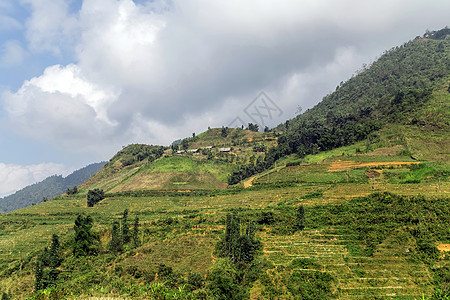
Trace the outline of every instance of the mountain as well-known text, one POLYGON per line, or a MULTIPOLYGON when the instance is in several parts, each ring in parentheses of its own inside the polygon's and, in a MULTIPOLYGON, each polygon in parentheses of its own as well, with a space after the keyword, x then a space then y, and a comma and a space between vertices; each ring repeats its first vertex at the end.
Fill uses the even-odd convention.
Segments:
POLYGON ((238 165, 261 161, 266 149, 276 145, 276 137, 274 133, 262 133, 244 129, 222 128, 213 128, 194 137, 183 139, 179 144, 173 144, 171 148, 138 144, 129 145, 120 151, 96 174, 79 187, 85 191, 89 189, 99 188, 109 193, 114 193, 149 190, 181 191, 186 190, 208 190, 223 189, 227 187, 228 177, 238 165))
POLYGON ((22 189, 13 194, 0 199, 0 212, 5 213, 28 206, 37 204, 42 202, 44 198, 50 199, 65 192, 68 188, 72 188, 81 184, 102 168, 105 162, 91 164, 76 171, 66 177, 55 175, 49 177, 38 183, 33 184, 22 189))
POLYGON ((74 299, 109 298, 155 299, 447 299, 450 295, 449 231, 450 217, 450 82, 448 29, 433 32, 390 50, 324 98, 316 107, 266 133, 242 129, 214 128, 166 147, 140 144, 129 145, 121 150, 95 174, 79 186, 79 193, 72 195, 61 195, 43 203, 0 215, 0 290, 15 299, 74 299), (92 189, 103 189, 105 198, 92 207, 87 206, 87 196, 92 189), (59 236, 58 244, 53 233, 59 236))
POLYGON ((449 83, 450 65, 450 48, 449 29, 445 28, 439 31, 426 34, 424 38, 417 38, 402 45, 385 52, 377 61, 359 71, 357 75, 337 86, 336 91, 325 97, 320 103, 300 116, 288 121, 278 128, 286 131, 284 138, 280 140, 282 150, 288 153, 296 153, 302 156, 351 144, 369 137, 375 132, 388 124, 414 125, 418 127, 426 125, 444 131, 450 129, 446 102, 439 104, 432 109, 429 105, 434 93, 441 89, 450 91, 449 83))
MULTIPOLYGON (((282 134, 278 139, 278 147, 269 151, 265 158, 264 169, 271 168, 276 160, 288 155, 294 154, 301 157, 367 140, 369 144, 378 139, 378 133, 397 126, 396 139, 407 145, 407 149, 414 157, 435 160, 448 161, 450 145, 447 134, 450 130, 448 94, 450 90, 450 46, 449 29, 445 28, 438 31, 427 33, 424 37, 420 37, 387 51, 372 65, 366 66, 346 82, 341 82, 334 92, 324 97, 321 102, 301 115, 275 127, 282 134), (423 148, 424 143, 429 146, 429 150, 423 148)), ((246 165, 232 173, 233 183, 253 175, 246 165)))

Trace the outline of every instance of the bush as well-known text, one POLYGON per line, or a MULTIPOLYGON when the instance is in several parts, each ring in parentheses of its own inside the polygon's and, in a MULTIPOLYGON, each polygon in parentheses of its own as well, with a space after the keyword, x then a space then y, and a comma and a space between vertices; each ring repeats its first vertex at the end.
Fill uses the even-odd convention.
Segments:
POLYGON ((93 190, 89 190, 87 196, 87 203, 88 207, 92 207, 97 203, 104 199, 105 197, 104 191, 100 189, 95 189, 93 190))
POLYGON ((272 213, 271 211, 265 212, 263 211, 259 217, 257 221, 258 224, 263 225, 269 225, 273 223, 274 221, 273 211, 272 213))
POLYGON ((288 286, 289 291, 299 299, 309 299, 313 300, 318 299, 329 299, 332 293, 331 290, 331 284, 334 278, 329 273, 317 271, 305 271, 295 270, 289 279, 288 286))
POLYGON ((69 187, 66 191, 67 196, 68 195, 74 195, 78 193, 78 189, 77 186, 74 186, 74 187, 70 189, 69 187))

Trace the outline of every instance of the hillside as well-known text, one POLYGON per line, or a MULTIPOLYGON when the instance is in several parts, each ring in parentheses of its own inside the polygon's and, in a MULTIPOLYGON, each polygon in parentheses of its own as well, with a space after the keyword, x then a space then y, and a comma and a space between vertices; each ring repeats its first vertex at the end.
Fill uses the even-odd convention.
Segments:
POLYGON ((0 199, 0 213, 6 213, 18 209, 41 203, 44 198, 50 199, 65 192, 68 188, 72 188, 79 185, 85 181, 100 170, 104 164, 104 162, 94 163, 75 171, 66 177, 56 175, 48 177, 42 181, 26 187, 9 196, 0 199))
MULTIPOLYGON (((302 156, 351 144, 360 140, 371 138, 371 134, 390 124, 394 124, 432 129, 439 132, 447 132, 450 128, 448 102, 448 98, 450 74, 450 39, 419 38, 387 51, 373 64, 360 71, 358 75, 339 85, 333 93, 325 97, 318 105, 278 128, 287 132, 285 136, 279 140, 283 153, 296 153, 302 156), (433 105, 429 104, 431 99, 435 101, 433 105)), ((438 138, 433 139, 433 143, 438 143, 437 147, 443 149, 447 148, 445 142, 441 145, 438 138)), ((435 33, 437 37, 447 36, 435 33)))
POLYGON ((227 187, 228 177, 238 165, 256 161, 258 157, 262 157, 267 149, 276 145, 276 136, 272 133, 261 133, 248 130, 227 128, 223 134, 221 128, 212 128, 197 136, 184 139, 182 143, 171 149, 157 146, 151 146, 138 144, 130 145, 120 151, 104 166, 102 170, 79 187, 85 191, 89 189, 99 188, 108 193, 115 193, 129 191, 156 190, 206 190, 223 189, 227 187), (147 155, 143 153, 151 153, 147 155))
POLYGON ((387 52, 375 63, 346 82, 314 108, 266 133, 237 129, 215 128, 182 141, 172 148, 137 144, 124 147, 102 169, 83 184, 77 194, 60 196, 41 204, 0 215, 0 290, 18 299, 230 299, 449 299, 450 295, 450 160, 450 98, 449 41, 445 30, 428 34, 387 52), (87 191, 99 188, 106 192, 105 198, 92 207, 87 207, 87 191), (52 242, 52 234, 59 235, 59 243, 52 242))

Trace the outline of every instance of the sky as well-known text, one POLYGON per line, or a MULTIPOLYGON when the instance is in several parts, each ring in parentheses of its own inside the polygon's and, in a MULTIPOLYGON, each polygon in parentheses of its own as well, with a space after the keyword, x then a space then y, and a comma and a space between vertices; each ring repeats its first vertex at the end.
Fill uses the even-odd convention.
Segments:
POLYGON ((413 0, 217 0, 213 1, 199 0, 0 0, 0 198, 55 173, 65 175, 90 163, 108 160, 124 146, 133 143, 168 145, 174 140, 203 132, 209 127, 238 126, 251 122, 263 127, 272 127, 315 105, 341 82, 347 80, 366 64, 370 64, 385 51, 424 34, 427 29, 438 30, 450 24, 450 0, 417 1, 413 0))

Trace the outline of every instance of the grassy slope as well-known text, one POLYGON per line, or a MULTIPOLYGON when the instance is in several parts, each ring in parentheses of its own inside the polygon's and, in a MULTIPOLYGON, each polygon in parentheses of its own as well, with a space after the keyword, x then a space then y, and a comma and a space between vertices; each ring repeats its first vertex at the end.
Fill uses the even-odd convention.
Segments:
POLYGON ((113 158, 102 170, 87 181, 80 188, 85 191, 89 189, 99 188, 112 193, 136 190, 180 190, 203 189, 222 189, 226 187, 227 177, 233 170, 237 161, 246 163, 251 156, 261 155, 253 151, 253 145, 264 144, 267 148, 276 144, 276 138, 271 134, 265 134, 246 130, 230 129, 227 137, 221 137, 221 128, 213 128, 189 140, 189 149, 202 149, 209 146, 213 146, 212 153, 212 159, 207 159, 207 155, 200 153, 177 155, 166 149, 164 156, 152 162, 145 160, 126 166, 121 163, 120 153, 113 158), (219 148, 230 147, 234 150, 230 153, 220 153, 219 148))

